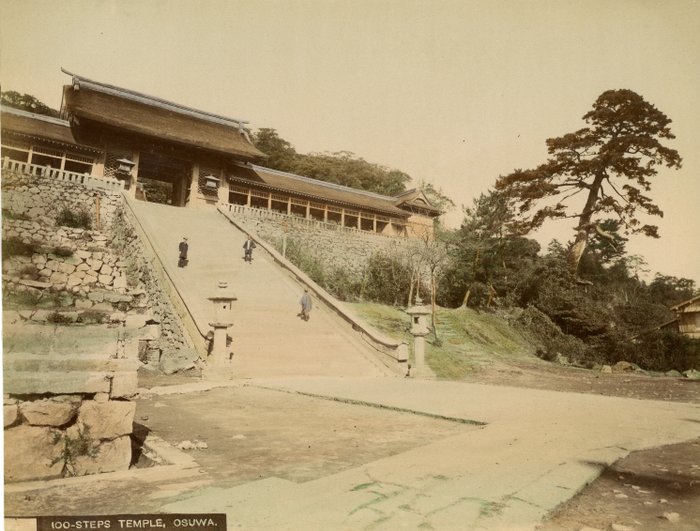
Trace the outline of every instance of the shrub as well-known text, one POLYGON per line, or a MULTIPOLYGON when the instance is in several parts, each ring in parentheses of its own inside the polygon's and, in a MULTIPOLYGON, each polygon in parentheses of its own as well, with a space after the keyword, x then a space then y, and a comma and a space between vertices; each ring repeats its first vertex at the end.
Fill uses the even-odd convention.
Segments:
POLYGON ((74 211, 67 207, 64 207, 59 213, 56 219, 56 225, 75 228, 91 229, 91 216, 86 210, 81 209, 74 211))
POLYGON ((24 265, 20 271, 20 276, 23 278, 27 278, 33 280, 37 280, 39 277, 39 269, 33 264, 29 265, 24 265))
POLYGON ((101 324, 109 320, 109 316, 105 312, 97 310, 87 310, 78 315, 77 322, 85 324, 101 324))
POLYGON ((13 256, 27 256, 31 257, 34 253, 40 250, 40 245, 36 242, 25 243, 20 237, 12 237, 2 241, 2 256, 3 260, 7 259, 13 256))
POLYGON ((47 316, 47 322, 55 324, 72 324, 73 320, 69 317, 58 311, 54 311, 47 316))
POLYGON ((635 363, 645 370, 660 371, 676 370, 681 371, 700 368, 700 340, 692 339, 673 331, 667 330, 654 330, 639 335, 632 341, 626 342, 619 359, 635 363))
POLYGON ((23 213, 16 213, 9 209, 3 208, 2 211, 2 217, 7 220, 32 220, 27 214, 23 213))
POLYGON ((57 256, 62 257, 69 257, 73 255, 73 250, 67 247, 62 247, 58 246, 60 247, 55 247, 51 249, 51 253, 57 256))
POLYGON ((301 243, 296 240, 290 239, 287 244, 286 255, 287 259, 300 269, 319 285, 324 286, 326 275, 324 268, 320 260, 308 253, 301 243))
POLYGON ((411 276, 411 267, 398 256, 392 253, 379 252, 371 256, 366 271, 365 278, 360 295, 362 299, 393 305, 403 305, 410 290, 411 276))
POLYGON ((576 365, 590 365, 597 357, 593 351, 583 342, 575 337, 566 334, 544 313, 535 307, 531 306, 525 309, 514 321, 533 337, 540 345, 536 352, 537 356, 547 361, 555 361, 559 355, 564 356, 576 365))

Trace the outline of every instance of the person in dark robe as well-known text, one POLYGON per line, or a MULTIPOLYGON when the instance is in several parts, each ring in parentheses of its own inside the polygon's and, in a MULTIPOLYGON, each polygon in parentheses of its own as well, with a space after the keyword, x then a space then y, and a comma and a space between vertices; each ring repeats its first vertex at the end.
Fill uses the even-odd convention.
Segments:
POLYGON ((248 236, 246 241, 245 241, 243 246, 244 252, 244 260, 250 263, 252 262, 252 254, 253 250, 256 246, 254 242, 250 236, 248 236))
POLYGON ((188 261, 188 248, 187 237, 183 237, 183 238, 179 245, 179 254, 178 267, 183 268, 187 265, 188 261))
POLYGON ((310 312, 312 308, 312 301, 307 289, 305 289, 303 294, 300 300, 301 307, 301 311, 300 316, 304 321, 308 321, 310 317, 310 312))

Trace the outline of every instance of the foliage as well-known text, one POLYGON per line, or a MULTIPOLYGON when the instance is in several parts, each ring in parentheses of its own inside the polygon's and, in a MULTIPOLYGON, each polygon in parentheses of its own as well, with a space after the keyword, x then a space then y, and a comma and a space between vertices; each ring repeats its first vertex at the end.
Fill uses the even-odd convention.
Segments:
POLYGON ((21 94, 15 91, 4 91, 0 93, 0 102, 4 105, 37 114, 46 115, 53 117, 59 117, 59 112, 46 105, 33 96, 28 94, 21 94))
POLYGON ((74 322, 72 318, 58 311, 55 311, 50 313, 47 317, 47 322, 60 325, 67 324, 71 324, 74 322))
POLYGON ((8 208, 2 208, 2 217, 6 220, 30 220, 31 218, 27 214, 20 212, 15 212, 8 208))
POLYGON ((275 129, 271 128, 261 128, 257 132, 253 133, 251 138, 253 143, 257 148, 268 156, 264 163, 266 167, 287 172, 293 172, 298 155, 292 145, 287 141, 280 137, 275 129))
POLYGON ((30 257, 40 249, 40 244, 36 242, 25 243, 21 238, 14 236, 7 239, 3 239, 2 244, 2 259, 5 260, 10 258, 13 256, 25 256, 30 257))
POLYGON ((699 292, 696 288, 695 281, 690 279, 664 275, 657 273, 653 280, 649 286, 649 291, 652 298, 660 303, 670 307, 685 301, 695 296, 699 292))
POLYGON ((56 246, 58 247, 54 247, 50 250, 51 254, 53 254, 59 257, 68 257, 73 255, 73 251, 70 247, 56 246))
POLYGON ((75 228, 91 229, 91 216, 85 209, 81 209, 74 211, 67 207, 63 207, 56 218, 56 225, 75 228))
POLYGON ((405 184, 410 181, 410 176, 403 172, 368 162, 348 151, 330 153, 314 153, 297 157, 293 170, 296 173, 315 179, 390 196, 398 195, 405 190, 405 184))
POLYGON ((445 195, 441 189, 437 188, 431 183, 421 180, 417 188, 422 191, 426 196, 431 204, 432 205, 437 208, 443 213, 447 212, 455 207, 455 203, 446 195, 445 195))
POLYGON ((360 299, 373 301, 396 306, 404 305, 406 301, 406 295, 409 291, 412 277, 410 265, 398 253, 382 252, 377 252, 370 257, 365 274, 360 299))
POLYGON ((290 143, 280 137, 275 129, 263 128, 252 134, 252 141, 256 147, 269 156, 264 165, 270 168, 297 174, 319 180, 391 196, 395 196, 405 191, 405 185, 412 179, 406 173, 369 162, 347 151, 328 153, 299 154, 290 143))
POLYGON ((286 258, 310 277, 313 281, 324 287, 326 275, 323 265, 320 260, 306 250, 302 242, 294 239, 287 240, 286 254, 286 258))
POLYGON ((670 330, 653 330, 636 337, 634 341, 626 344, 620 358, 637 364, 645 370, 660 371, 676 370, 681 371, 700 368, 700 340, 690 338, 670 330))
POLYGON ((600 95, 589 112, 582 117, 588 126, 573 133, 547 140, 549 159, 543 164, 532 170, 518 170, 497 180, 496 188, 517 204, 519 217, 511 224, 519 230, 527 231, 538 228, 548 219, 578 218, 575 241, 569 253, 572 270, 577 271, 580 259, 591 235, 605 217, 611 214, 617 215, 627 233, 639 233, 658 238, 657 226, 640 223, 638 212, 650 215, 662 216, 662 212, 645 193, 651 190, 651 180, 657 173, 659 166, 665 165, 670 168, 680 168, 681 158, 677 152, 663 145, 660 140, 675 138, 669 127, 671 120, 632 90, 608 90, 600 95), (585 205, 577 212, 568 211, 567 202, 581 193, 585 196, 585 205))
POLYGON ((455 307, 462 305, 478 308, 483 308, 498 304, 512 304, 520 284, 537 261, 537 254, 540 248, 536 241, 527 239, 509 230, 509 222, 512 218, 512 211, 505 197, 497 192, 491 191, 475 199, 472 207, 465 209, 465 215, 461 228, 448 237, 450 263, 445 266, 438 294, 438 301, 446 306, 455 307))
POLYGON ((59 456, 54 459, 51 464, 62 462, 64 466, 63 471, 63 476, 73 476, 77 474, 76 465, 76 460, 80 457, 86 456, 93 458, 98 455, 99 450, 91 438, 88 426, 79 425, 74 436, 68 432, 62 434, 59 432, 54 432, 54 445, 63 439, 63 448, 59 456))
POLYGON ((173 185, 170 183, 160 181, 152 179, 140 179, 140 183, 143 187, 148 202, 163 204, 170 204, 171 202, 172 191, 173 185))

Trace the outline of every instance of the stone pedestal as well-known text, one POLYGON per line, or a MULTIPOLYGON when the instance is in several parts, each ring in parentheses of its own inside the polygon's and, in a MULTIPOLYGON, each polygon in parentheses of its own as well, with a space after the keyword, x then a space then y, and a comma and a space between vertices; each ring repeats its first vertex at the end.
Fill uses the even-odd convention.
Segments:
POLYGON ((427 317, 431 312, 430 308, 422 304, 420 297, 416 297, 416 304, 412 307, 407 309, 406 313, 412 317, 412 326, 410 331, 414 338, 414 365, 411 371, 411 375, 415 377, 424 377, 430 372, 426 370, 425 361, 425 337, 430 332, 427 323, 427 317))

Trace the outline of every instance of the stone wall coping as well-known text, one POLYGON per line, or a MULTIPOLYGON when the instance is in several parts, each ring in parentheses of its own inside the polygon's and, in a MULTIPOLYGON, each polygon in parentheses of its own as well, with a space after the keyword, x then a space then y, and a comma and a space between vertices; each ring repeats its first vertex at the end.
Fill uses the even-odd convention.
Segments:
POLYGON ((276 249, 248 228, 241 224, 222 208, 218 208, 219 212, 232 224, 238 229, 250 235, 256 244, 269 253, 278 265, 292 273, 299 281, 310 289, 321 300, 347 322, 351 324, 354 330, 362 333, 376 345, 390 350, 394 359, 400 362, 407 362, 408 343, 395 340, 379 332, 348 309, 339 301, 315 282, 305 273, 280 254, 276 249))
POLYGON ((113 358, 107 359, 97 356, 87 356, 81 355, 78 359, 68 355, 43 355, 19 353, 13 353, 4 357, 4 370, 10 373, 17 371, 47 370, 52 371, 105 371, 109 372, 136 371, 141 363, 136 359, 119 359, 113 358))

